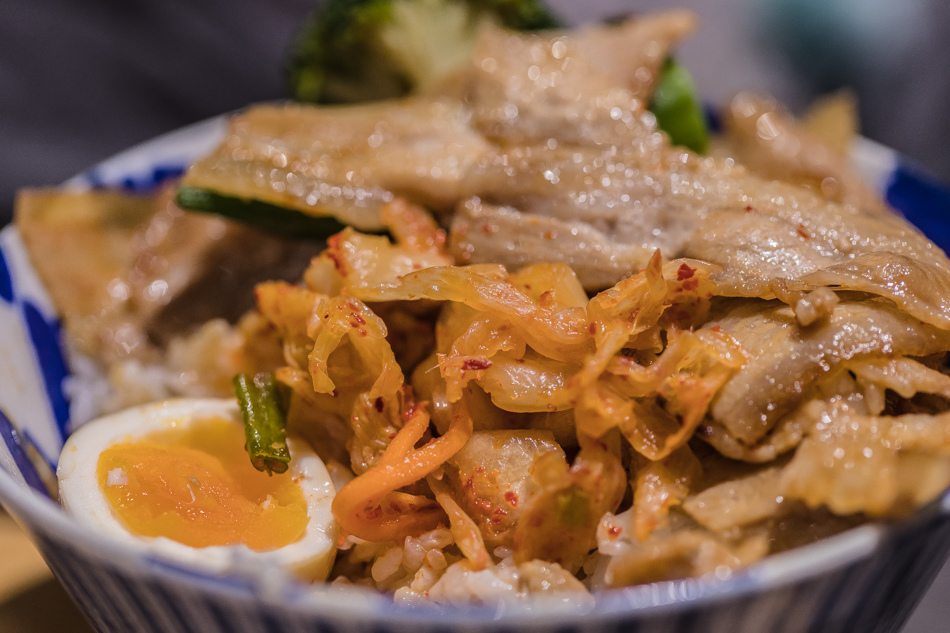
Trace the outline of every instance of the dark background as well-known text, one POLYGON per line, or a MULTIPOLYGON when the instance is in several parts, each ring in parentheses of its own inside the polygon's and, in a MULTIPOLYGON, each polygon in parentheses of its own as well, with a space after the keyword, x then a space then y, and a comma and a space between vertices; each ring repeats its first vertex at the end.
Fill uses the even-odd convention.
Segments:
MULTIPOLYGON (((0 0, 0 225, 11 216, 15 189, 28 186, 54 185, 122 149, 163 132, 261 100, 286 96, 282 67, 291 38, 317 0, 0 0)), ((603 0, 550 0, 562 16, 572 23, 614 14, 683 5, 692 7, 704 18, 700 31, 681 47, 678 55, 692 71, 705 100, 720 104, 741 88, 763 88, 798 111, 820 93, 850 85, 859 96, 864 135, 897 149, 943 180, 950 180, 950 2, 937 0, 682 0, 678 2, 603 0)), ((950 630, 950 571, 947 567, 904 632, 933 633, 950 630)))

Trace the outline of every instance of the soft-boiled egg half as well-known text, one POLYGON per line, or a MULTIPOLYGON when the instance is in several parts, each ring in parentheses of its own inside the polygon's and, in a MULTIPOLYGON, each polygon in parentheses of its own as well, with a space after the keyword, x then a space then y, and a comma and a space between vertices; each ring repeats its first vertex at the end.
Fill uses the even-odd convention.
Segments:
POLYGON ((337 529, 330 510, 335 490, 324 463, 303 440, 287 438, 291 459, 287 473, 271 475, 254 470, 246 453, 242 417, 236 401, 223 399, 176 399, 128 409, 90 422, 76 431, 65 444, 58 466, 60 497, 65 509, 79 520, 104 533, 143 548, 149 552, 220 574, 250 564, 252 568, 281 567, 307 580, 325 580, 334 559, 337 529))

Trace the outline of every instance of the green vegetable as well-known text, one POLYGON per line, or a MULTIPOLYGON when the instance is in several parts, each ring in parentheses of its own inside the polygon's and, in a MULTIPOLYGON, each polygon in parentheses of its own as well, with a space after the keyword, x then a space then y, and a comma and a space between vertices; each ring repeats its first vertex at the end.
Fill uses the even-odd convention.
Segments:
POLYGON ((540 0, 329 0, 323 9, 313 16, 299 38, 292 52, 289 69, 292 92, 298 100, 326 103, 349 103, 397 97, 427 86, 461 66, 470 57, 479 27, 488 20, 515 30, 533 30, 557 27, 559 23, 540 0))
POLYGON ((246 374, 238 374, 232 380, 245 423, 246 449, 255 469, 269 474, 286 472, 290 461, 290 455, 286 442, 286 421, 277 381, 272 373, 259 373, 253 376, 246 374))
POLYGON ((672 58, 668 58, 663 68, 661 78, 654 91, 649 108, 656 117, 659 128, 667 133, 674 144, 683 146, 702 154, 708 146, 709 138, 704 112, 692 78, 686 69, 672 58))
POLYGON ((275 234, 293 238, 323 240, 341 230, 346 226, 335 218, 330 216, 315 217, 295 210, 254 199, 247 200, 221 194, 203 188, 183 186, 177 192, 176 203, 181 209, 216 214, 238 221, 275 234))

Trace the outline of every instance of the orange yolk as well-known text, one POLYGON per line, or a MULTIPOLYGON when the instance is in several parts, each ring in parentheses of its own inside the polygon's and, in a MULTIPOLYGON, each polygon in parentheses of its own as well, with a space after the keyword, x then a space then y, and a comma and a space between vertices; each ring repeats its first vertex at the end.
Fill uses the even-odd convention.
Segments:
POLYGON ((300 487, 289 473, 271 476, 254 469, 244 449, 244 432, 241 426, 221 418, 193 423, 188 429, 174 428, 146 436, 141 440, 112 446, 100 455, 97 465, 98 484, 116 514, 131 532, 148 537, 163 536, 192 547, 244 544, 254 551, 273 550, 295 542, 304 535, 308 522, 307 505, 300 487))

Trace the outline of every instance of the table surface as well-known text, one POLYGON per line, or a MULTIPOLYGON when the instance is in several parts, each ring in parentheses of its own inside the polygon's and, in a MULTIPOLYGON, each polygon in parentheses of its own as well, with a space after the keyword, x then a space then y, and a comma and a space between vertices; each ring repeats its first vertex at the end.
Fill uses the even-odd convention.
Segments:
POLYGON ((0 509, 0 633, 93 633, 60 585, 54 578, 41 557, 26 536, 9 516, 0 509))
MULTIPOLYGON (((51 574, 44 562, 27 537, 7 514, 0 509, 0 633, 93 633, 60 585, 51 574)), ((944 633, 948 628, 950 609, 946 597, 950 595, 950 564, 947 564, 902 633, 944 633)))

